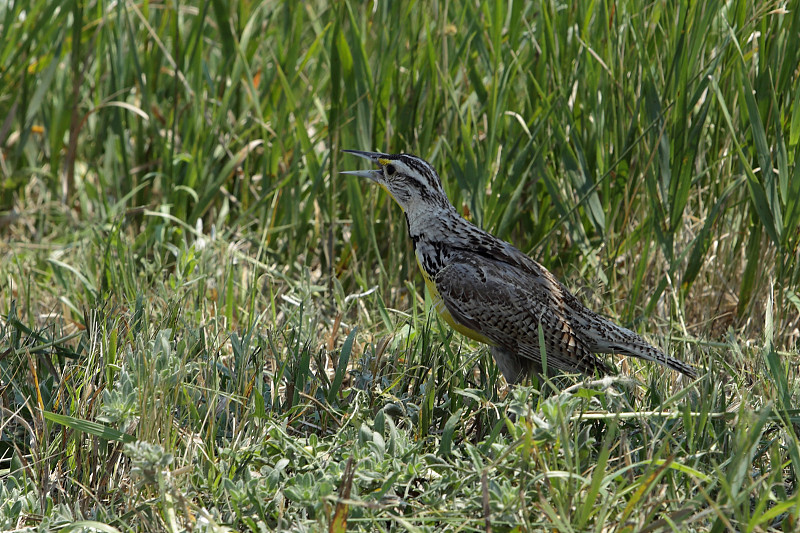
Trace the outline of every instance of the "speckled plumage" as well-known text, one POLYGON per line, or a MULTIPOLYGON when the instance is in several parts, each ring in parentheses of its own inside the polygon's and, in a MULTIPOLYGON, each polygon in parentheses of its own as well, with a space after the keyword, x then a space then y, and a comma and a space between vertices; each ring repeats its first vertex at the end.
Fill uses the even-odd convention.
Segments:
POLYGON ((634 332, 613 323, 585 307, 544 267, 511 245, 480 229, 461 217, 447 199, 437 173, 426 161, 411 155, 347 151, 378 164, 379 170, 346 172, 369 178, 383 186, 403 209, 417 259, 437 309, 447 322, 464 334, 489 345, 499 368, 509 383, 519 382, 532 372, 542 373, 539 332, 541 326, 548 369, 589 374, 606 374, 610 370, 595 353, 618 353, 656 362, 695 378, 696 373, 691 366, 659 351, 634 332))

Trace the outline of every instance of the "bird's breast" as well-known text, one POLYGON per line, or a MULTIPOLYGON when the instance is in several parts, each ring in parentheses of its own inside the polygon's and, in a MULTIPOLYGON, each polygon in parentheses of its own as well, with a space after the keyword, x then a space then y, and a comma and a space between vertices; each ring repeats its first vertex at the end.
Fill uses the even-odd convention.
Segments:
POLYGON ((448 256, 444 246, 439 243, 433 243, 424 239, 418 239, 414 241, 414 246, 417 262, 421 270, 424 274, 432 279, 438 274, 439 270, 445 266, 448 256))
POLYGON ((434 246, 427 246, 423 243, 417 242, 415 249, 417 262, 428 290, 431 296, 433 305, 439 315, 454 329, 463 335, 486 344, 493 345, 492 341, 480 333, 456 321, 448 309, 443 296, 436 285, 435 278, 439 270, 445 266, 448 255, 443 249, 436 250, 434 246))

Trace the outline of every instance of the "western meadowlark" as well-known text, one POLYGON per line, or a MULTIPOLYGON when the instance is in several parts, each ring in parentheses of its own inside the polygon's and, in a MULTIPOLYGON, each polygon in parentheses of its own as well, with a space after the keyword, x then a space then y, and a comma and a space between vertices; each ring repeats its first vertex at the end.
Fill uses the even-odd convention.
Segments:
POLYGON ((348 153, 370 160, 379 169, 364 171, 349 171, 343 173, 369 178, 388 192, 404 212, 409 236, 413 243, 417 261, 437 311, 451 327, 468 337, 489 345, 497 365, 509 383, 516 383, 532 372, 543 373, 539 333, 543 334, 546 368, 592 375, 596 372, 606 374, 610 369, 594 353, 618 353, 656 362, 694 378, 697 374, 691 366, 661 352, 632 331, 617 325, 588 309, 544 267, 516 248, 472 224, 459 215, 446 196, 438 174, 428 162, 409 154, 390 154, 344 150, 348 153))

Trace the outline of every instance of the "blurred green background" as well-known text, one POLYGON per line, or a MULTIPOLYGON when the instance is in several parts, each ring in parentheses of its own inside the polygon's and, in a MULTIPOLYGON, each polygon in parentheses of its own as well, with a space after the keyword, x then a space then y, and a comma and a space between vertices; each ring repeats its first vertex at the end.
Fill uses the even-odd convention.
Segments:
MULTIPOLYGON (((780 307, 797 312, 797 258, 800 182, 795 161, 800 133, 797 73, 798 15, 779 3, 651 4, 644 8, 612 3, 436 3, 219 2, 191 4, 9 3, 3 11, 3 167, 2 208, 16 223, 3 225, 8 241, 75 241, 76 232, 107 223, 134 237, 133 250, 146 256, 181 238, 180 222, 216 229, 220 238, 263 241, 260 258, 280 269, 314 269, 322 281, 333 275, 350 291, 378 283, 383 293, 415 273, 399 217, 386 198, 336 171, 360 164, 341 157, 340 148, 416 153, 439 167, 452 202, 474 222, 512 242, 558 272, 609 295, 611 312, 630 320, 643 309, 649 316, 659 300, 666 302, 661 316, 685 312, 693 333, 721 335, 764 314, 763 301, 773 281, 780 307)), ((110 290, 132 298, 135 289, 108 283, 110 290)))

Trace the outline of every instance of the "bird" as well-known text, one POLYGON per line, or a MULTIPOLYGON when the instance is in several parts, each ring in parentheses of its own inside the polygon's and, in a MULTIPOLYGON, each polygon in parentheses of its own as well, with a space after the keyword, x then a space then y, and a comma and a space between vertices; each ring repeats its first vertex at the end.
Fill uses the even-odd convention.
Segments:
POLYGON ((378 168, 341 172, 368 179, 382 187, 402 209, 417 262, 437 312, 456 331, 489 347, 499 369, 509 385, 521 382, 534 374, 540 377, 557 375, 554 370, 566 373, 605 376, 612 370, 596 353, 613 353, 635 357, 658 363, 692 378, 698 377, 692 366, 666 354, 651 345, 636 333, 615 323, 587 308, 545 267, 518 249, 463 218, 448 199, 439 176, 434 167, 419 157, 405 153, 393 154, 352 150, 343 152, 369 160, 378 168), (539 348, 544 345, 544 358, 539 348))

